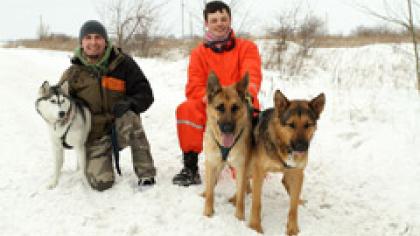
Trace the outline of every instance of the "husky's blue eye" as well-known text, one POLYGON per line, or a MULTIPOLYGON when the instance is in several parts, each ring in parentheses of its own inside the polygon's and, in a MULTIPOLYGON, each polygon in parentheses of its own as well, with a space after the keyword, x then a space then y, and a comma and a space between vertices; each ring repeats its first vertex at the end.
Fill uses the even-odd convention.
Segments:
POLYGON ((216 110, 222 113, 225 112, 225 109, 223 104, 219 104, 216 108, 216 110))

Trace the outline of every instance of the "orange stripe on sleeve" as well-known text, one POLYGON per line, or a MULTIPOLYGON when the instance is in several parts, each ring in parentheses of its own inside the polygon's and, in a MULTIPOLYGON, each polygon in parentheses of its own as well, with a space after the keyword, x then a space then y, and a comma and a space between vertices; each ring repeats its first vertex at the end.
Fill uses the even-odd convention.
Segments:
POLYGON ((102 79, 102 87, 113 91, 122 92, 124 93, 126 89, 125 85, 125 81, 112 77, 104 76, 102 79))

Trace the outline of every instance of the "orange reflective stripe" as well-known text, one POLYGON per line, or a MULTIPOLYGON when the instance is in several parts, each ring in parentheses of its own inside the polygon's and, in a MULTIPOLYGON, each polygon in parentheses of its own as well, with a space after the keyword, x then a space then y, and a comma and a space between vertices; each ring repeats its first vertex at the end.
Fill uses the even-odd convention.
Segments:
POLYGON ((102 79, 102 87, 113 91, 124 92, 125 92, 125 81, 112 77, 104 76, 102 79))

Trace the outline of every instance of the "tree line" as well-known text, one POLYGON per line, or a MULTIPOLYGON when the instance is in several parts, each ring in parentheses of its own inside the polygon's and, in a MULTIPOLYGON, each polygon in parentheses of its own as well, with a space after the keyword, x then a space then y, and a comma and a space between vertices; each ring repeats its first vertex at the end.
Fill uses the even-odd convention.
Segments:
MULTIPOLYGON (((101 8, 98 12, 109 33, 113 39, 114 44, 126 51, 141 56, 150 56, 157 53, 153 51, 161 41, 162 36, 156 36, 161 27, 161 9, 169 0, 154 1, 150 0, 111 0, 101 8)), ((284 53, 288 47, 288 42, 293 41, 301 46, 294 57, 292 66, 297 73, 301 69, 303 59, 309 55, 312 48, 317 47, 322 35, 328 35, 326 28, 326 22, 305 7, 305 1, 296 1, 292 7, 279 10, 276 17, 276 22, 273 26, 266 29, 266 35, 275 41, 271 44, 271 53, 265 67, 280 69, 284 63, 284 53)), ((420 26, 420 22, 414 18, 414 14, 420 10, 420 2, 416 0, 403 0, 391 1, 383 0, 381 9, 372 9, 361 4, 355 3, 354 7, 368 15, 382 20, 397 27, 392 29, 385 26, 373 27, 365 27, 361 26, 354 30, 350 35, 364 37, 381 35, 410 36, 413 49, 412 53, 416 63, 417 87, 420 92, 420 68, 418 48, 417 44, 420 26)), ((44 40, 52 38, 58 38, 65 40, 68 36, 51 33, 48 25, 43 20, 41 15, 37 32, 39 40, 44 40)), ((248 7, 241 16, 235 29, 240 36, 251 37, 248 33, 241 32, 244 25, 250 25, 251 18, 248 7)), ((230 4, 233 16, 241 9, 246 8, 242 0, 230 0, 230 4)), ((177 40, 183 44, 190 42, 195 43, 194 36, 187 39, 177 40)), ((187 50, 194 46, 186 45, 187 50)))

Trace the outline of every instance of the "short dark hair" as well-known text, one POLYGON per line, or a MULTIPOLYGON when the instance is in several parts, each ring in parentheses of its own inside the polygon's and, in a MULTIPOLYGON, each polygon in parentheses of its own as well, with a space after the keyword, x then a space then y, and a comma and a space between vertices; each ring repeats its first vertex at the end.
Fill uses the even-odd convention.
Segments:
POLYGON ((223 2, 221 1, 212 1, 207 3, 204 10, 203 11, 203 15, 206 22, 208 19, 208 14, 210 13, 214 13, 218 11, 223 12, 223 9, 225 9, 231 19, 231 11, 229 6, 223 2))

